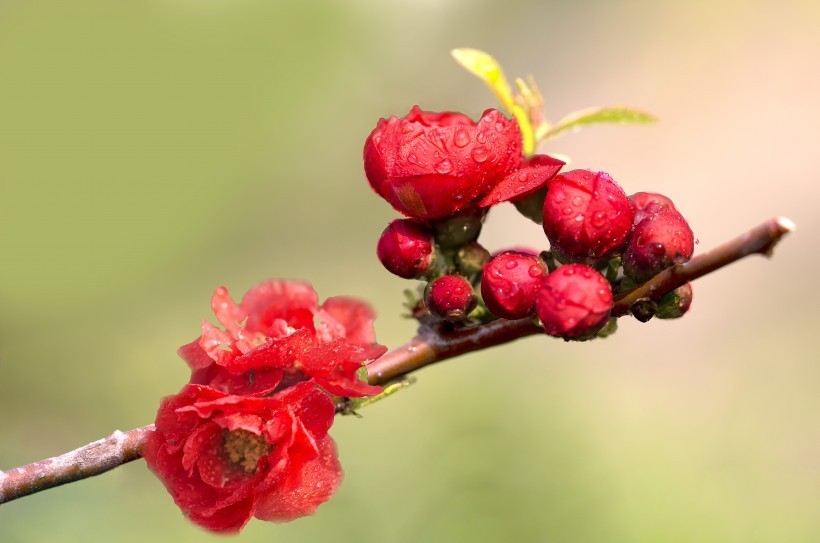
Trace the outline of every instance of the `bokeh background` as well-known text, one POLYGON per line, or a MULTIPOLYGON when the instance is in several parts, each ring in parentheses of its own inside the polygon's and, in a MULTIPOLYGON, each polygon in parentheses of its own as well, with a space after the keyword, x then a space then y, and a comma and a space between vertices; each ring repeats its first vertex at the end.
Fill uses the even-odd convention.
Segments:
MULTIPOLYGON (((365 419, 340 418, 333 428, 347 476, 339 494, 313 517, 282 525, 252 522, 241 537, 246 541, 817 542, 820 538, 820 367, 817 354, 818 134, 820 123, 820 4, 812 0, 560 1, 419 0, 277 1, 247 0, 2 0, 0 9, 0 470, 51 456, 107 435, 152 421, 160 396, 175 392, 188 377, 174 350, 197 335, 213 289, 224 284, 236 295, 267 277, 309 278, 323 297, 349 293, 371 300, 378 310, 377 332, 382 343, 396 347, 413 335, 413 322, 400 318, 403 283, 380 268, 373 247, 394 212, 368 189, 361 167, 361 144, 380 116, 405 113, 416 102, 426 109, 460 109, 474 116, 494 105, 491 93, 449 59, 449 49, 471 45, 494 53, 511 76, 532 73, 541 85, 551 119, 590 105, 629 103, 656 113, 663 121, 653 127, 598 127, 558 140, 543 150, 571 155, 574 166, 607 170, 631 193, 649 189, 669 194, 688 218, 704 251, 773 215, 788 215, 799 227, 769 261, 755 257, 697 282, 692 312, 678 322, 624 322, 615 337, 579 345, 535 337, 423 370, 416 386, 364 411, 365 419)), ((0 506, 1 542, 217 540, 184 520, 159 482, 138 461, 101 476, 0 506)), ((546 245, 539 228, 502 205, 488 219, 482 239, 492 249, 521 244, 546 245)))

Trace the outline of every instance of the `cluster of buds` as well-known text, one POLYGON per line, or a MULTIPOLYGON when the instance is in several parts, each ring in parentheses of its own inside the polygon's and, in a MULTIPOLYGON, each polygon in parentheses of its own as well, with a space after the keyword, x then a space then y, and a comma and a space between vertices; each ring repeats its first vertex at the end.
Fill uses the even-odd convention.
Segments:
MULTIPOLYGON (((533 84, 520 83, 521 97, 496 92, 510 100, 511 119, 495 108, 485 111, 477 122, 458 112, 425 112, 415 105, 406 116, 381 119, 364 145, 364 171, 373 190, 406 217, 392 221, 379 238, 377 253, 385 268, 399 277, 426 281, 422 305, 427 313, 444 320, 469 326, 495 319, 539 318, 547 334, 570 340, 583 340, 610 332, 614 325, 608 327, 615 299, 673 265, 690 260, 694 249, 694 236, 688 224, 667 196, 642 191, 630 197, 608 173, 580 169, 559 173, 565 162, 546 155, 534 154, 533 135, 550 133, 543 116, 535 113, 541 100, 533 84), (478 241, 485 215, 493 207, 506 201, 514 204, 522 214, 542 225, 550 248, 545 251, 515 249, 491 255, 478 241)), ((691 303, 691 287, 687 284, 659 301, 641 300, 630 311, 638 319, 682 317, 691 303)), ((499 89, 497 73, 491 88, 499 89)))

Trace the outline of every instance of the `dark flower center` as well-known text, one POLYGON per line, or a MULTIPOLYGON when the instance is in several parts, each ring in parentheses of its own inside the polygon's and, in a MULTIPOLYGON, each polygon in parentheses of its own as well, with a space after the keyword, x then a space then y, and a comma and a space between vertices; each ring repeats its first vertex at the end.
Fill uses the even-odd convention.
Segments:
POLYGON ((270 452, 270 448, 262 437, 248 431, 239 429, 226 432, 223 436, 223 448, 229 461, 234 464, 240 467, 247 473, 251 473, 256 470, 259 459, 270 452))

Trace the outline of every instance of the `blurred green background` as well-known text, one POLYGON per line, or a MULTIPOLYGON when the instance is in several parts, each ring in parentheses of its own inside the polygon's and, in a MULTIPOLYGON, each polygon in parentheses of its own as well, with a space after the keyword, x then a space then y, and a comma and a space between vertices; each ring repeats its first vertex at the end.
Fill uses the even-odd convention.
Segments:
MULTIPOLYGON (((461 109, 474 116, 494 105, 491 93, 448 58, 451 47, 474 46, 494 53, 511 76, 532 73, 543 89, 550 118, 590 105, 628 103, 653 111, 663 121, 654 127, 598 127, 557 141, 544 150, 569 154, 574 166, 609 170, 628 193, 650 189, 670 195, 688 218, 704 251, 773 215, 787 215, 798 223, 798 232, 779 247, 774 260, 751 259, 697 282, 692 312, 679 322, 624 322, 616 337, 581 345, 536 337, 422 371, 417 386, 366 410, 364 420, 339 419, 333 429, 347 474, 342 489, 312 517, 281 526, 253 521, 241 537, 247 541, 320 541, 815 542, 820 540, 820 371, 816 341, 818 295, 814 270, 820 238, 817 160, 820 119, 820 4, 812 0, 548 1, 431 0, 318 2, 242 0, 2 0, 0 15, 0 469, 64 452, 113 432, 152 422, 160 396, 175 392, 188 377, 174 350, 197 335, 214 287, 225 284, 236 296, 264 277, 307 278, 322 297, 350 293, 371 300, 381 315, 376 329, 383 344, 400 346, 415 329, 399 316, 405 282, 380 269, 374 250, 378 234, 395 213, 368 189, 361 167, 361 144, 380 116, 405 113, 416 102, 426 109, 461 109)), ((184 520, 161 485, 139 460, 108 474, 0 506, 0 542, 217 540, 184 520)), ((482 238, 491 249, 512 245, 546 245, 539 228, 503 206, 492 213, 482 238)))

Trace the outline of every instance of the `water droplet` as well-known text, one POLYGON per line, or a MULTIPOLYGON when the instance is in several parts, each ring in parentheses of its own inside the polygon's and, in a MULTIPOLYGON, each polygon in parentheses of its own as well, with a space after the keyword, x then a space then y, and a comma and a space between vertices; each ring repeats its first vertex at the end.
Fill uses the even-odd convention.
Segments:
POLYGON ((504 133, 505 129, 505 127, 504 123, 498 122, 495 124, 495 128, 498 133, 504 133))
POLYGON ((456 295, 460 295, 464 292, 463 288, 459 287, 454 288, 454 292, 456 295))
POLYGON ((414 131, 414 129, 413 125, 409 124, 405 124, 402 128, 402 133, 404 134, 408 134, 414 131))
POLYGON ((578 213, 575 218, 574 220, 577 222, 582 222, 584 218, 583 215, 584 214, 578 213))
POLYGON ((556 191, 553 196, 553 201, 556 203, 560 203, 566 200, 567 196, 565 192, 563 191, 556 191))
MULTIPOLYGON (((597 228, 602 228, 606 224, 607 220, 607 213, 603 211, 599 211, 594 213, 590 221, 593 226, 597 228)), ((607 233, 609 236, 610 232, 607 233)))
POLYGON ((543 275, 543 270, 540 265, 535 264, 531 266, 530 267, 528 271, 528 272, 530 276, 535 278, 543 275))
POLYGON ((579 206, 583 203, 583 199, 579 196, 574 196, 571 201, 573 206, 579 206))
POLYGON ((441 174, 446 174, 452 171, 452 164, 449 160, 445 159, 434 166, 436 171, 441 174))
POLYGON ((592 277, 592 272, 589 270, 584 270, 583 274, 583 277, 588 279, 592 277))
POLYGON ((454 142, 456 146, 462 148, 468 145, 471 139, 469 134, 465 129, 460 129, 455 132, 454 138, 454 142))
POLYGON ((567 318, 565 322, 565 328, 572 328, 576 323, 576 319, 574 318, 567 318))
POLYGON ((574 275, 575 273, 575 269, 571 267, 565 267, 563 268, 565 275, 574 275))
POLYGON ((514 260, 510 260, 505 263, 505 267, 508 269, 513 269, 517 267, 518 266, 518 262, 514 260))
POLYGON ((471 151, 471 156, 476 162, 481 163, 485 162, 488 157, 488 153, 485 147, 476 147, 471 151))
POLYGON ((485 133, 483 132, 479 132, 476 137, 477 142, 481 144, 485 144, 486 143, 487 137, 485 133))
POLYGON ((566 206, 562 211, 563 214, 568 215, 572 214, 573 212, 573 211, 572 207, 566 206))
POLYGON ((636 247, 641 248, 645 246, 647 241, 645 237, 641 235, 636 240, 636 247))
POLYGON ((665 252, 665 247, 663 243, 652 243, 650 247, 651 252, 657 255, 663 255, 665 252))

